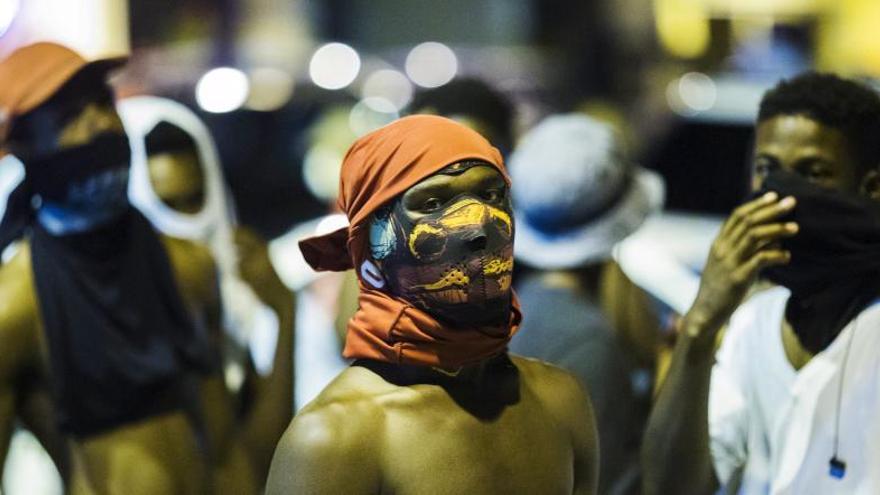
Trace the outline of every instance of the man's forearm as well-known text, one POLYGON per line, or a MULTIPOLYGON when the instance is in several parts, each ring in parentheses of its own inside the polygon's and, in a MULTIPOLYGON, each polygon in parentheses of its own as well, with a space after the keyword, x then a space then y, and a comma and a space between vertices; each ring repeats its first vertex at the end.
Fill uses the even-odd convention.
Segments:
POLYGON ((244 437, 251 453, 252 460, 258 473, 263 477, 267 472, 274 448, 293 416, 293 359, 295 304, 293 294, 285 290, 287 297, 272 305, 278 317, 279 323, 279 331, 272 372, 268 377, 257 377, 253 397, 254 403, 244 425, 244 437))
POLYGON ((648 422, 642 449, 643 477, 643 486, 645 495, 672 494, 711 494, 717 487, 717 481, 714 474, 709 446, 708 415, 708 399, 712 365, 714 360, 714 337, 717 331, 707 331, 712 324, 686 319, 674 351, 669 373, 656 401, 648 422))

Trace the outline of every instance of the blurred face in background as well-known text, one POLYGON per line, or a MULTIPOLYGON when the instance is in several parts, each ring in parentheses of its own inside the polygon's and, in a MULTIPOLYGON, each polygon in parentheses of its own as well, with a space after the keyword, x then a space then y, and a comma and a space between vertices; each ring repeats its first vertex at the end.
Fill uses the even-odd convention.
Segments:
POLYGON ((823 187, 849 193, 858 193, 862 182, 861 169, 847 137, 839 130, 825 125, 804 115, 779 115, 759 122, 756 131, 756 138, 752 187, 756 191, 760 189, 767 174, 780 169, 798 174, 811 182, 823 187))
POLYGON ((205 180, 203 168, 196 150, 185 150, 159 153, 149 156, 148 162, 150 181, 157 196, 169 207, 179 212, 189 214, 196 214, 203 208, 205 201, 205 180))

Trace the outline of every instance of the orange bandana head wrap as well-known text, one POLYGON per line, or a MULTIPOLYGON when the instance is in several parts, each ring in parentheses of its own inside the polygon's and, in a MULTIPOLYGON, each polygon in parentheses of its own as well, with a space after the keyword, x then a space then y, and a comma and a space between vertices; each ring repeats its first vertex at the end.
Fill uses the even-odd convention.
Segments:
POLYGON ((342 166, 338 207, 348 215, 350 226, 329 234, 300 241, 300 247, 308 263, 317 271, 342 271, 353 268, 357 270, 360 288, 359 309, 349 322, 344 355, 348 358, 364 358, 403 364, 429 365, 449 369, 480 361, 504 351, 522 317, 514 294, 509 324, 499 327, 449 327, 405 300, 376 289, 367 281, 375 268, 370 259, 369 231, 371 217, 377 210, 421 181, 452 164, 467 160, 479 160, 495 168, 510 183, 500 153, 479 134, 449 119, 425 114, 402 118, 361 138, 349 149, 342 166))

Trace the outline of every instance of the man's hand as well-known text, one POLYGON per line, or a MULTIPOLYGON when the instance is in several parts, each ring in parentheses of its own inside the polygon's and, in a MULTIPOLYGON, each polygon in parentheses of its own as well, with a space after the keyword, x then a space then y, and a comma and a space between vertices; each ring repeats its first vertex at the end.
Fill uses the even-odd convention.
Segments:
POLYGON ((698 337, 703 341, 714 341, 715 335, 739 305, 762 269, 772 266, 787 264, 790 259, 790 253, 780 248, 778 241, 798 233, 798 224, 791 222, 779 222, 780 218, 791 211, 796 203, 794 197, 787 197, 781 200, 775 192, 770 192, 737 208, 727 220, 713 243, 701 280, 701 285, 695 303, 685 316, 682 328, 689 337, 698 337))
POLYGON ((263 302, 271 307, 281 302, 292 299, 292 294, 279 278, 270 260, 266 242, 257 234, 249 229, 239 226, 235 231, 235 241, 238 253, 238 269, 243 280, 251 287, 254 292, 263 302))

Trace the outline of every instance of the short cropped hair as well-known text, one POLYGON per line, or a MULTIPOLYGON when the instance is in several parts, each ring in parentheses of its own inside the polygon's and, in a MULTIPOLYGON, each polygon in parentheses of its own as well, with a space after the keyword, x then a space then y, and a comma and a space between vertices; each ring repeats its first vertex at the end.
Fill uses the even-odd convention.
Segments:
POLYGON ((822 124, 840 131, 847 139, 863 172, 880 167, 880 97, 875 90, 864 84, 827 73, 807 72, 790 79, 781 81, 764 95, 759 108, 758 123, 780 115, 804 115, 822 124))

